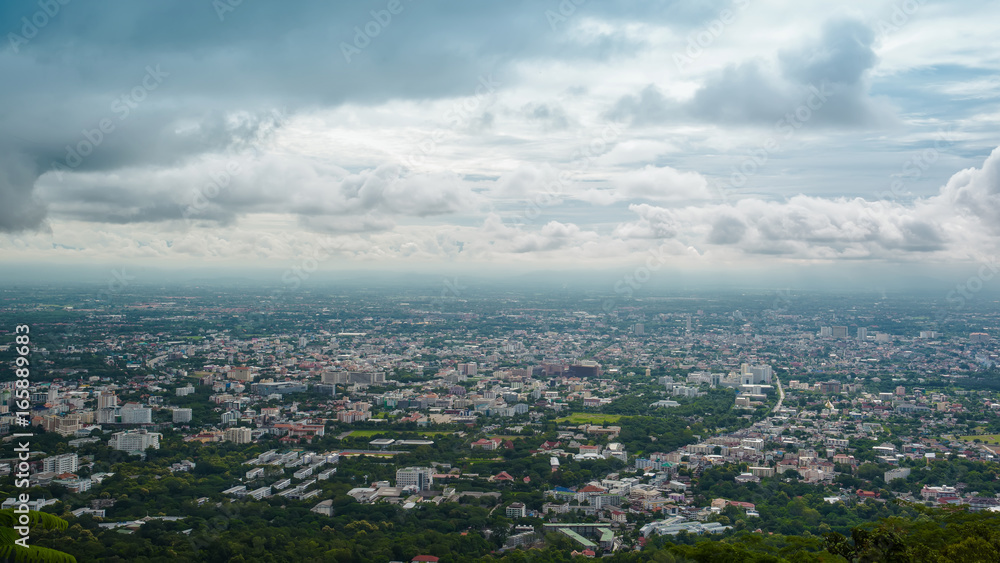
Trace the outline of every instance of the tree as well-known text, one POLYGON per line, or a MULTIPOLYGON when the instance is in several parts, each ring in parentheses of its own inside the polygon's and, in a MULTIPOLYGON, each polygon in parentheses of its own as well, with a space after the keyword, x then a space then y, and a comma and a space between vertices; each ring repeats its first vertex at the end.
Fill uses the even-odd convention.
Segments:
MULTIPOLYGON (((76 563, 76 558, 63 552, 48 548, 31 545, 27 549, 15 543, 21 536, 14 528, 20 525, 22 514, 16 514, 13 509, 0 510, 0 557, 6 561, 19 562, 43 562, 76 563)), ((68 522, 51 514, 34 511, 27 511, 28 529, 60 530, 64 532, 68 527, 68 522)))

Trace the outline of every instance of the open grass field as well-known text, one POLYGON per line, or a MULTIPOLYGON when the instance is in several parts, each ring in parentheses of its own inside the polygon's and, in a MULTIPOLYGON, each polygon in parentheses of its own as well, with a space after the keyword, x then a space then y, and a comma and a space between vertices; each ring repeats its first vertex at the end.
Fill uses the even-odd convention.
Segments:
POLYGON ((993 434, 991 435, 977 435, 961 436, 960 440, 968 442, 973 442, 977 439, 984 443, 994 445, 1000 445, 1000 434, 993 434))
POLYGON ((385 434, 397 439, 408 439, 406 438, 416 439, 420 437, 433 437, 452 433, 445 431, 429 431, 407 432, 398 432, 391 429, 383 430, 352 430, 349 437, 372 437, 381 434, 385 434))
POLYGON ((556 422, 560 423, 567 422, 573 424, 595 424, 614 423, 619 421, 623 417, 620 415, 593 413, 573 413, 568 416, 556 419, 556 422))

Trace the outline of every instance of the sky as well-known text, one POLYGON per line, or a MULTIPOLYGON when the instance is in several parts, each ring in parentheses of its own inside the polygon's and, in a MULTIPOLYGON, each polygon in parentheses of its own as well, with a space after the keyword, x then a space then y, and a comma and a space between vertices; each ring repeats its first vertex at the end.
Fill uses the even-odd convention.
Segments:
POLYGON ((911 272, 952 272, 959 282, 986 266, 996 272, 1000 226, 1000 6, 990 1, 861 1, 793 3, 761 0, 588 2, 576 0, 294 2, 207 0, 194 2, 38 0, 0 2, 0 243, 0 262, 14 268, 234 269, 494 273, 595 270, 615 278, 641 270, 733 278, 789 274, 902 277, 911 272))

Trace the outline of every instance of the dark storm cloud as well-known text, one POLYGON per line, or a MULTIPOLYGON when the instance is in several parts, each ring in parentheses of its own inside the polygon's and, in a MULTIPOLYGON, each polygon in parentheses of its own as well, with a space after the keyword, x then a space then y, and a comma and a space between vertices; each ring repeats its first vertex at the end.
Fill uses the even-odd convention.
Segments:
MULTIPOLYGON (((45 220, 45 202, 36 202, 33 188, 36 178, 57 163, 73 171, 104 170, 126 166, 169 165, 200 154, 222 151, 253 132, 228 120, 234 112, 247 112, 250 123, 277 107, 291 113, 304 109, 352 103, 373 104, 392 99, 423 99, 466 94, 469 82, 479 75, 499 72, 518 60, 543 58, 600 59, 630 53, 642 46, 617 37, 575 38, 550 25, 545 11, 558 8, 558 2, 509 1, 465 3, 401 0, 402 11, 385 20, 388 2, 235 2, 232 10, 217 10, 223 2, 68 2, 40 25, 30 23, 40 8, 35 0, 0 2, 3 41, 0 45, 0 73, 6 80, 0 95, 0 147, 5 154, 0 186, 0 232, 36 228, 45 220), (79 163, 70 152, 100 130, 101 119, 114 126, 79 163), (348 63, 343 52, 365 29, 378 30, 348 63), (142 93, 146 68, 162 69, 162 82, 142 93), (121 115, 122 98, 140 91, 143 100, 128 99, 128 117, 121 115)), ((625 2, 610 8, 596 3, 579 6, 573 17, 604 17, 625 21, 670 13, 676 2, 625 2)), ((485 116, 477 126, 490 127, 491 116, 485 116)), ((679 19, 694 16, 674 10, 679 19)), ((172 212, 159 212, 135 217, 158 216, 172 212)))

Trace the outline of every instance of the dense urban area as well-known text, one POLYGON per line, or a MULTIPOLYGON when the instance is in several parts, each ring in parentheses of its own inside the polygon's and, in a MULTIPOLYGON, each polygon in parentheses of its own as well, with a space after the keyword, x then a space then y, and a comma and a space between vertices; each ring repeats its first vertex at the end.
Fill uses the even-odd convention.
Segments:
POLYGON ((959 306, 937 294, 766 292, 691 292, 610 298, 581 291, 475 290, 446 282, 444 289, 266 288, 185 285, 138 288, 112 293, 86 287, 0 288, 0 409, 2 509, 27 508, 52 525, 32 528, 31 544, 87 561, 567 561, 599 556, 616 561, 849 561, 996 560, 1000 553, 1000 463, 1000 373, 997 369, 1000 307, 981 294, 959 306), (15 377, 15 357, 25 357, 31 377, 15 377))

